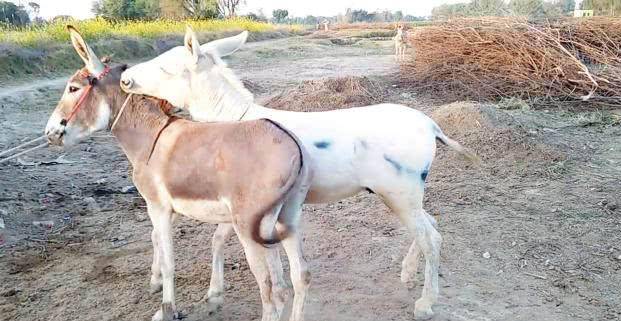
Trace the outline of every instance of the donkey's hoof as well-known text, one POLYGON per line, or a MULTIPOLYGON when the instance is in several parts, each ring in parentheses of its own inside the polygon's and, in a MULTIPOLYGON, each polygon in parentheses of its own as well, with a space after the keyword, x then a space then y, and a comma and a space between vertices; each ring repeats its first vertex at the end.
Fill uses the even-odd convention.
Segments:
POLYGON ((158 293, 162 291, 163 287, 162 283, 151 283, 149 289, 150 294, 154 294, 158 293))
POLYGON ((221 293, 220 295, 205 296, 202 301, 206 304, 206 308, 205 308, 208 315, 211 315, 215 313, 221 309, 224 303, 224 297, 221 293))
POLYGON ((401 282, 408 285, 408 287, 413 287, 416 285, 414 284, 417 280, 417 274, 415 271, 413 272, 408 269, 404 268, 403 268, 401 272, 401 277, 400 275, 401 282))
POLYGON ((434 313, 431 308, 431 304, 427 303, 428 302, 421 300, 423 299, 420 299, 415 302, 415 306, 414 315, 416 320, 427 320, 433 317, 434 313))
POLYGON ((152 321, 173 321, 179 317, 178 313, 175 310, 171 303, 163 303, 161 307, 152 318, 152 321))
POLYGON ((272 297, 276 304, 282 304, 283 306, 294 296, 294 292, 292 287, 274 287, 273 290, 272 297))

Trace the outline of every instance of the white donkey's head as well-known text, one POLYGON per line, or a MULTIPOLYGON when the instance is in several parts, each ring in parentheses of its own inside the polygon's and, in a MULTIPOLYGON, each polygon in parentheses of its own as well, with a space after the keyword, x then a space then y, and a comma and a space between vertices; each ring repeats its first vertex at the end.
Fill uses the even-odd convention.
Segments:
POLYGON ((239 49, 247 40, 248 32, 244 31, 238 35, 209 42, 201 46, 193 30, 188 25, 184 40, 184 46, 175 47, 149 61, 138 64, 126 70, 121 76, 121 87, 127 92, 152 96, 166 100, 176 107, 189 108, 189 99, 192 93, 192 82, 198 74, 206 74, 217 65, 222 63, 220 58, 231 54, 239 49))

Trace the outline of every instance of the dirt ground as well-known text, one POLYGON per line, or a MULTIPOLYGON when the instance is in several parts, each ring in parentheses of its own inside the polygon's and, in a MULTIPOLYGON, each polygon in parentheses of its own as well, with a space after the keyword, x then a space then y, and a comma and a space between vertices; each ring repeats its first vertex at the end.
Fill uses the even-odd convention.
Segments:
MULTIPOLYGON (((260 99, 298 85, 301 80, 365 75, 382 89, 382 101, 406 104, 432 115, 447 134, 476 150, 483 160, 481 168, 472 167, 442 146, 429 176, 425 206, 438 220, 443 239, 441 262, 440 296, 434 320, 620 320, 621 316, 621 131, 618 116, 610 112, 579 113, 563 111, 501 110, 492 105, 469 103, 443 104, 442 99, 400 88, 394 75, 398 70, 389 41, 362 40, 334 41, 329 37, 308 36, 253 43, 230 59, 230 64, 260 99)), ((131 185, 128 162, 109 133, 102 133, 68 151, 45 149, 0 166, 0 217, 6 226, 0 230, 0 320, 149 320, 159 306, 161 296, 148 294, 151 256, 150 225, 142 199, 135 191, 123 189, 131 185), (51 228, 35 226, 33 221, 54 221, 51 228)), ((330 321, 413 320, 414 302, 420 295, 421 283, 405 286, 399 281, 400 263, 411 241, 406 230, 375 195, 364 193, 332 204, 304 206, 305 249, 313 277, 306 312, 307 320, 330 321)), ((227 244, 225 274, 228 285, 225 306, 211 315, 199 301, 206 294, 210 273, 210 241, 214 226, 181 218, 175 228, 177 303, 187 320, 255 320, 260 318, 259 292, 236 239, 227 244)), ((42 79, 0 88, 0 150, 41 134, 64 86, 63 80, 42 79)))

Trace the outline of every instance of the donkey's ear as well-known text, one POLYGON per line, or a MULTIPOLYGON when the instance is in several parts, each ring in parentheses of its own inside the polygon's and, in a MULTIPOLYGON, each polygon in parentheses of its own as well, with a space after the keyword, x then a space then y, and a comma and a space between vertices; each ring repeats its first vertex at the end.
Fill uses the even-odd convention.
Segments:
POLYGON ((104 71, 104 66, 100 60, 97 57, 93 51, 84 40, 80 34, 74 26, 68 25, 67 28, 69 30, 70 34, 71 41, 74 48, 80 57, 84 62, 85 66, 92 75, 96 77, 100 75, 104 71))
POLYGON ((220 39, 212 41, 201 46, 201 52, 204 53, 208 52, 218 57, 222 57, 227 56, 233 53, 241 48, 246 42, 249 34, 248 31, 243 31, 243 32, 235 36, 220 39))
POLYGON ((201 52, 200 45, 197 39, 197 37, 195 33, 192 28, 188 25, 186 27, 186 33, 184 39, 184 45, 186 48, 191 54, 193 58, 193 63, 197 63, 199 59, 201 52))

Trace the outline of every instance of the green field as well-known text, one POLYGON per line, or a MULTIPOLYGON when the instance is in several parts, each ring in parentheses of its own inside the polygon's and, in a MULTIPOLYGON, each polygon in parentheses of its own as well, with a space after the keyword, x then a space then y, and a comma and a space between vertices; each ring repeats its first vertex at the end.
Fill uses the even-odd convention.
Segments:
POLYGON ((44 76, 66 72, 80 67, 82 63, 71 46, 67 24, 74 25, 99 56, 113 55, 116 62, 128 62, 152 57, 173 46, 181 45, 186 25, 192 25, 202 43, 235 34, 243 30, 250 31, 249 41, 253 41, 290 36, 303 32, 303 27, 298 25, 277 25, 255 21, 243 18, 232 19, 194 20, 176 21, 168 20, 136 21, 112 21, 101 19, 57 21, 53 23, 17 28, 0 25, 0 85, 5 81, 13 80, 31 76, 44 76))
MULTIPOLYGON (((49 24, 35 25, 18 29, 0 25, 0 43, 17 45, 17 46, 34 48, 56 43, 66 43, 69 39, 69 35, 65 28, 68 23, 74 25, 86 39, 103 39, 125 37, 136 37, 153 39, 167 35, 184 33, 186 25, 190 25, 198 32, 217 32, 231 30, 247 30, 251 32, 263 32, 276 30, 277 26, 272 24, 254 21, 243 18, 237 18, 221 20, 216 19, 210 20, 187 20, 183 21, 163 20, 141 21, 111 21, 98 18, 87 20, 71 20, 59 21, 49 24)), ((301 26, 288 26, 288 29, 301 30, 301 26)))

